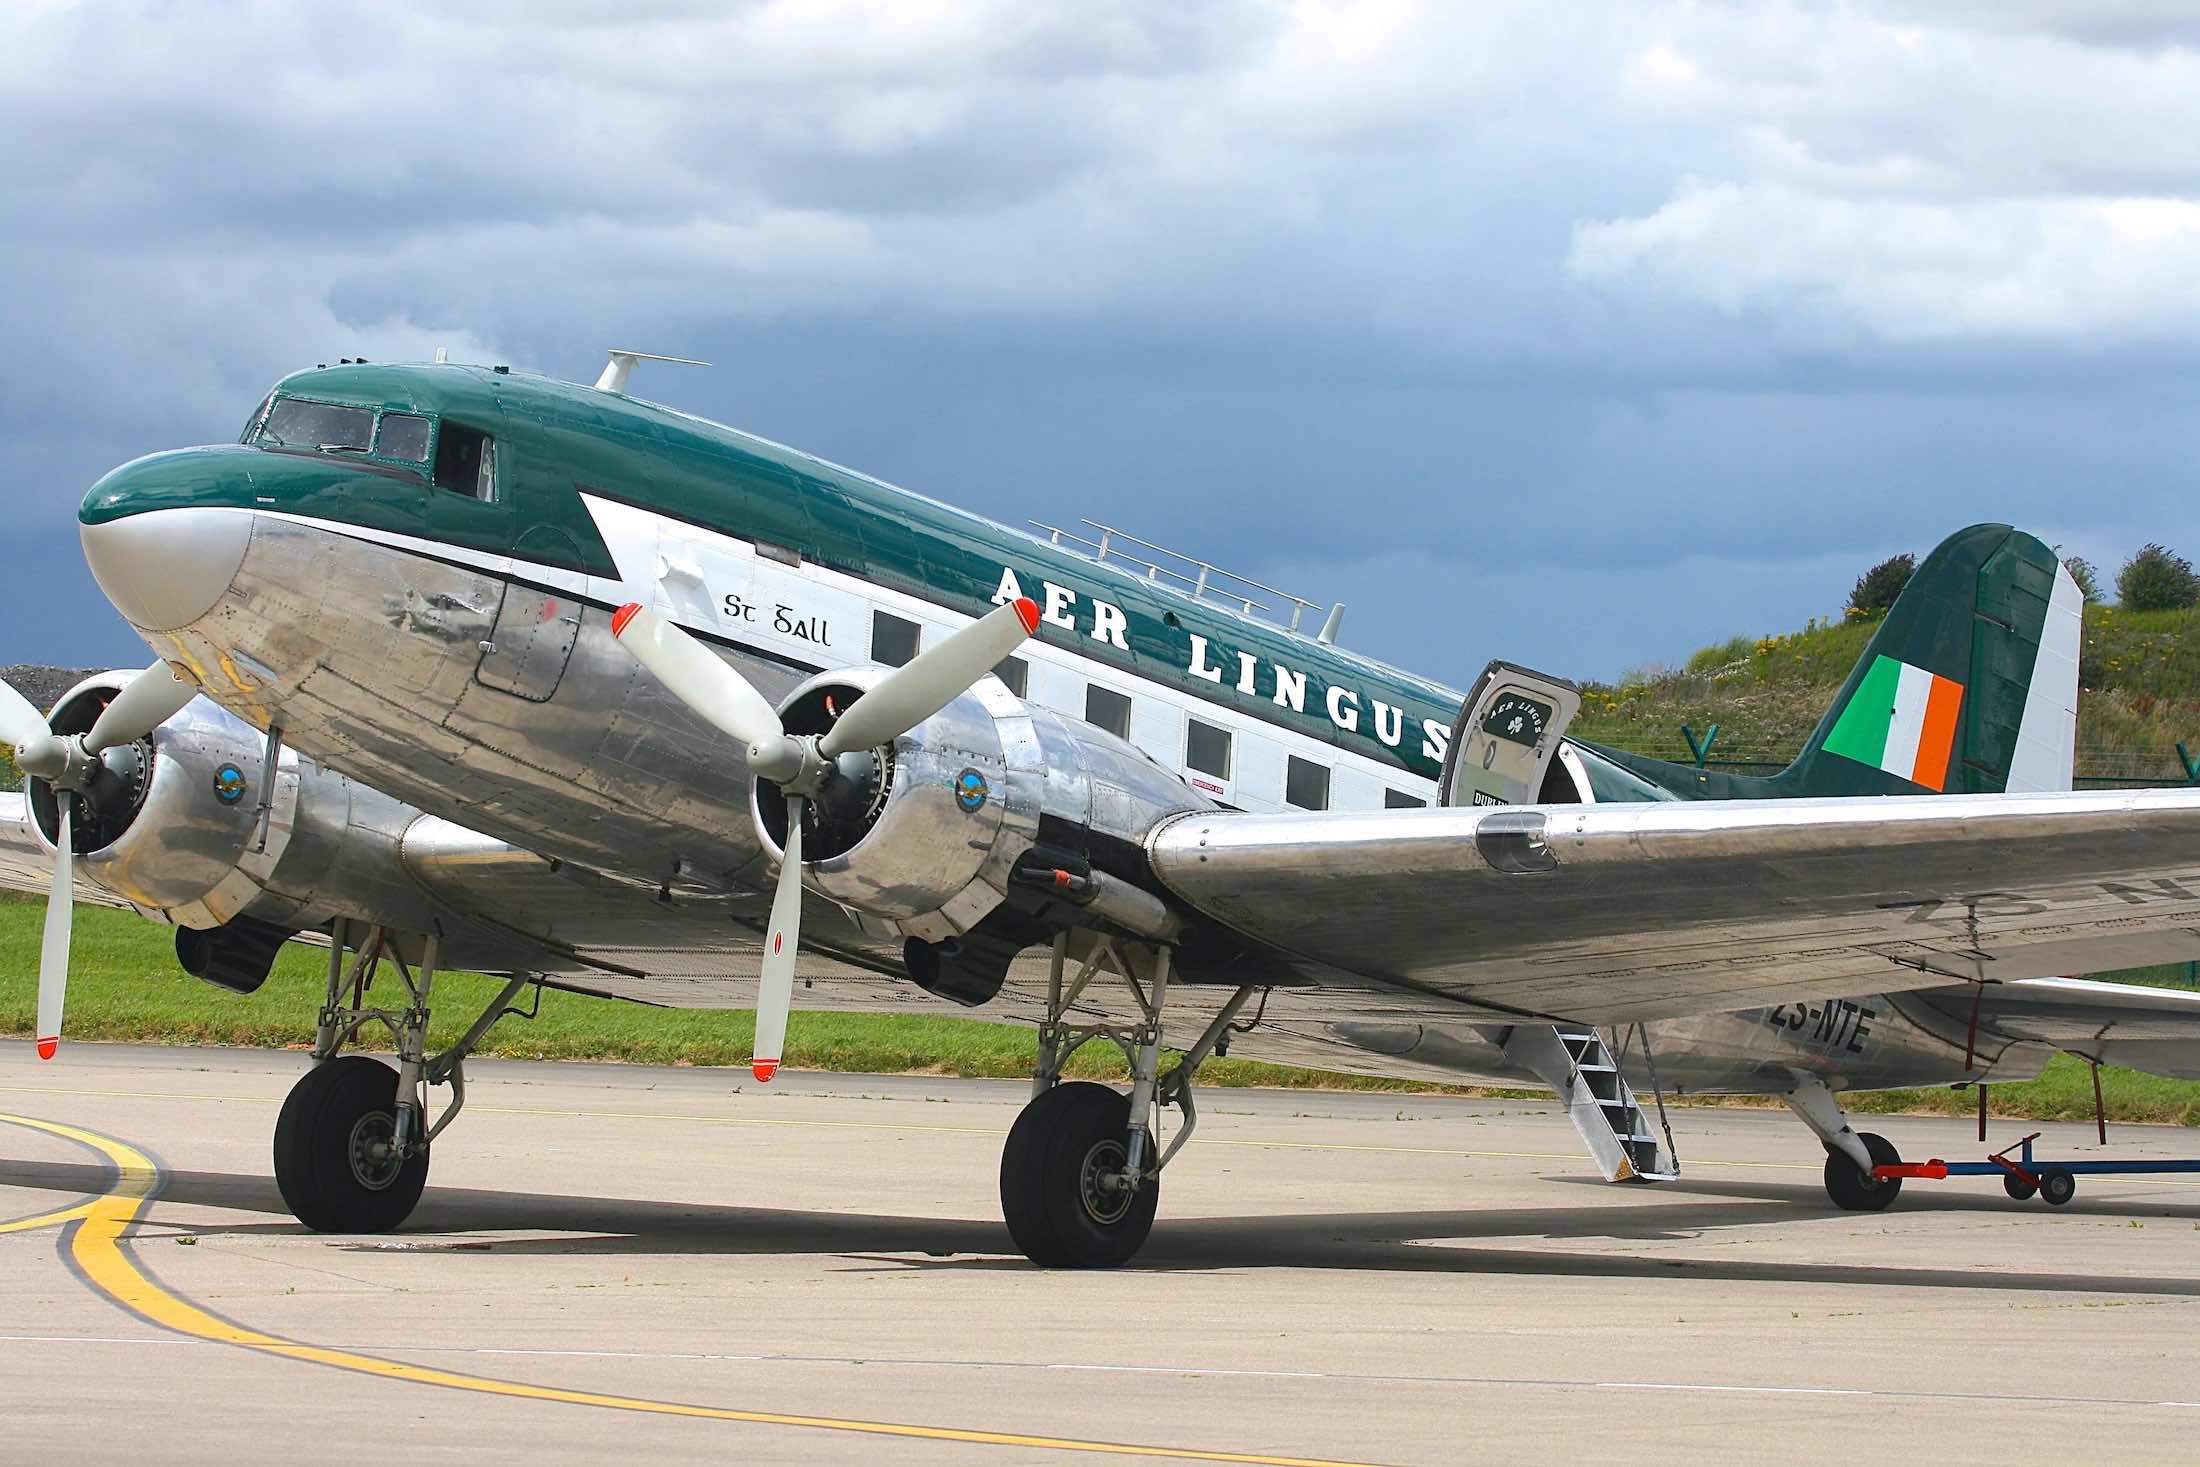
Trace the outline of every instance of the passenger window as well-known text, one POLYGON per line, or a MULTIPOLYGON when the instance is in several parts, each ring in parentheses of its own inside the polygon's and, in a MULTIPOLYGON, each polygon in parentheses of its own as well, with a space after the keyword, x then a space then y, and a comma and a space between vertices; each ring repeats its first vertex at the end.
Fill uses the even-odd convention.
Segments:
POLYGON ((1125 740, 1129 739, 1131 699, 1127 696, 1096 685, 1088 685, 1086 702, 1086 721, 1125 740))
POLYGON ((1228 731, 1191 717, 1187 722, 1186 763, 1189 768, 1222 779, 1229 779, 1231 775, 1232 737, 1228 731))
POLYGON ((410 414, 383 413, 378 427, 375 451, 382 456, 417 463, 425 461, 428 455, 429 423, 425 417, 410 414))
POLYGON ((1288 756, 1285 796, 1286 803, 1299 808, 1320 811, 1329 808, 1331 772, 1328 767, 1294 756, 1288 756))
POLYGON ((871 653, 872 661, 895 667, 906 665, 918 654, 922 630, 918 624, 882 611, 874 611, 872 628, 871 653))
POLYGON ((1425 799, 1399 790, 1386 788, 1385 793, 1385 808, 1391 809, 1408 808, 1424 808, 1428 804, 1425 799))
POLYGON ((437 487, 486 502, 494 501, 495 493, 495 454, 493 438, 479 430, 445 421, 437 442, 433 479, 437 487))
POLYGON ((1019 698, 1028 697, 1028 663, 1020 657, 1011 656, 1005 659, 993 669, 993 673, 1019 698))

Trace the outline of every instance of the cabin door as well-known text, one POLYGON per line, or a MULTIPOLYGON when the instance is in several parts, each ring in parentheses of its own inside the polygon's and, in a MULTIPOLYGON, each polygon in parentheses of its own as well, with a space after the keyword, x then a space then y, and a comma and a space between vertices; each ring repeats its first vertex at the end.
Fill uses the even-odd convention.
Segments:
POLYGON ((1580 692, 1571 682, 1500 661, 1492 661, 1478 679, 1453 728, 1440 785, 1440 803, 1451 806, 1536 803, 1562 733, 1580 709, 1580 692))

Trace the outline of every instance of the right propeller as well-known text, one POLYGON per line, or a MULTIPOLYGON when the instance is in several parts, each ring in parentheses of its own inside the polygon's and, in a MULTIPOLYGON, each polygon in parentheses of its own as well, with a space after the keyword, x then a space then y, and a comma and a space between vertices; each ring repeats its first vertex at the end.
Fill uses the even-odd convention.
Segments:
POLYGON ((0 681, 0 740, 14 748, 16 763, 24 774, 47 781, 55 791, 57 810, 54 865, 42 935, 36 1038, 38 1054, 46 1060, 55 1057, 62 1023, 73 920, 74 868, 73 815, 75 800, 105 770, 98 757, 102 750, 138 740, 186 705, 197 693, 164 663, 158 661, 126 682, 84 736, 54 734, 41 714, 11 686, 0 681))
POLYGON ((681 701, 747 747, 748 764, 756 776, 780 787, 787 801, 787 829, 783 860, 769 917, 759 990, 752 1072, 761 1083, 771 1081, 781 1061, 799 939, 803 832, 809 799, 819 794, 841 756, 888 743, 945 708, 1037 631, 1039 607, 1022 597, 1004 605, 933 646, 859 696, 824 735, 789 735, 771 704, 733 668, 681 628, 639 604, 627 604, 612 617, 612 631, 681 701))

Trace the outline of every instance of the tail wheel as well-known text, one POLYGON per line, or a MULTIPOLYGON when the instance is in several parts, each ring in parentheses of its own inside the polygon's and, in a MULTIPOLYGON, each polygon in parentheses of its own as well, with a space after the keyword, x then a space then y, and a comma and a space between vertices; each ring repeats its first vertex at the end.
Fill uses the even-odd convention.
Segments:
POLYGON ((401 1160, 394 1153, 397 1073, 386 1064, 362 1055, 346 1055, 315 1066, 296 1083, 281 1108, 274 1133, 273 1158, 276 1181, 286 1204, 301 1223, 322 1232, 372 1233, 393 1230, 409 1216, 423 1192, 429 1163, 425 1149, 401 1160))
POLYGON ((1040 1267, 1114 1267, 1134 1256, 1150 1232, 1158 1203, 1158 1178, 1148 1178, 1132 1190, 1108 1185, 1127 1159, 1129 1103, 1126 1095, 1103 1085, 1079 1082, 1056 1085, 1031 1101, 1020 1114, 1004 1147, 1000 1183, 1004 1219, 1018 1248, 1040 1267))
MULTIPOLYGON (((1863 1173, 1845 1152, 1829 1148, 1824 1170, 1824 1183, 1829 1196, 1838 1207, 1851 1211, 1880 1211, 1890 1206, 1900 1192, 1902 1183, 1900 1178, 1881 1180, 1863 1173)), ((1900 1164, 1897 1148, 1877 1133, 1858 1133, 1875 1166, 1900 1164)))

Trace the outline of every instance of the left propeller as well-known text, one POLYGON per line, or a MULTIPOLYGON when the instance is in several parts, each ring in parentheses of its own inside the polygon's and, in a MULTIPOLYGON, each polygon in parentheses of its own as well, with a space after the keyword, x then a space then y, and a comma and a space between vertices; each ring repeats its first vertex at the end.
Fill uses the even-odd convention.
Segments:
POLYGON ((24 774, 47 781, 55 790, 57 811, 54 864, 41 945, 36 1041, 41 1059, 55 1057, 62 1023, 73 918, 74 876, 73 808, 79 797, 105 769, 98 756, 104 750, 142 738, 192 700, 197 691, 158 661, 125 683, 84 736, 54 734, 39 711, 6 683, 0 681, 0 741, 13 747, 17 764, 24 774))

